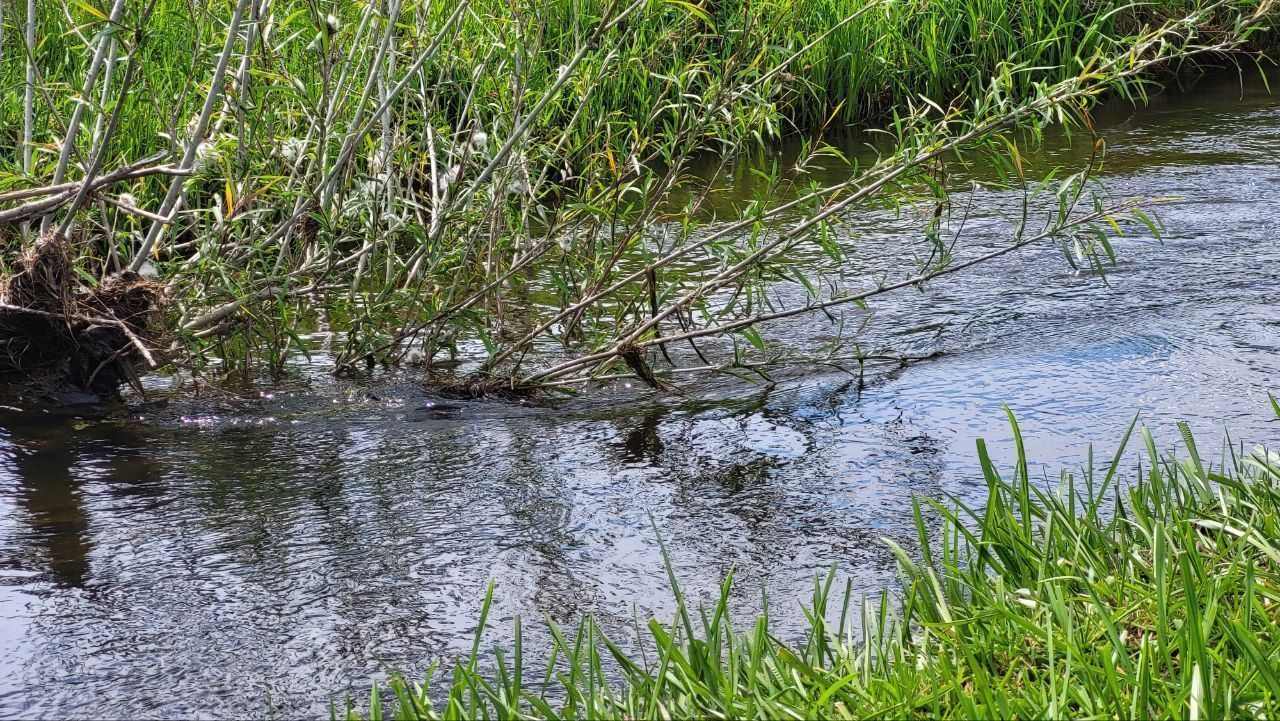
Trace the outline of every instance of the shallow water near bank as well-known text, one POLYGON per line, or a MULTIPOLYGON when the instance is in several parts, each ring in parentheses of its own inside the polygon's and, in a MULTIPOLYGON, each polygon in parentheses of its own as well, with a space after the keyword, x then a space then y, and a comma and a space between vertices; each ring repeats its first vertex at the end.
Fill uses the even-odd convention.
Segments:
MULTIPOLYGON (((419 673, 431 658, 467 652, 487 582, 498 582, 489 639, 500 644, 516 615, 568 622, 589 611, 609 630, 624 634, 635 613, 665 615, 672 607, 654 529, 661 533, 687 591, 707 595, 732 568, 738 581, 735 606, 744 619, 767 593, 780 629, 797 628, 813 579, 835 562, 855 589, 873 593, 896 580, 883 538, 910 539, 912 493, 981 503, 985 490, 974 461, 974 439, 987 438, 1007 458, 1006 402, 1019 416, 1030 454, 1055 479, 1058 468, 1080 468, 1091 442, 1105 459, 1138 410, 1167 446, 1176 443, 1175 420, 1190 421, 1206 457, 1217 454, 1225 429, 1246 443, 1278 440, 1265 395, 1280 375, 1280 248, 1280 103, 1256 83, 1231 80, 1141 109, 1115 108, 1098 115, 1109 147, 1104 175, 1113 194, 1183 198, 1158 209, 1168 231, 1162 243, 1140 232, 1116 242, 1120 262, 1105 277, 1074 273, 1055 247, 1036 248, 874 304, 868 342, 916 355, 944 351, 938 359, 857 379, 835 371, 789 374, 771 389, 722 380, 697 384, 697 392, 656 397, 615 386, 556 403, 468 403, 433 398, 402 378, 336 382, 318 370, 247 399, 185 399, 111 414, 0 409, 0 716, 217 716, 325 714, 330 695, 362 692, 385 664, 419 673)), ((850 222, 848 278, 918 252, 918 221, 850 222)), ((1017 206, 1016 195, 986 190, 970 228, 977 246, 1000 239, 1000 210, 1017 206)), ((1082 144, 1050 137, 1030 162, 1074 166, 1088 155, 1082 144)), ((775 330, 805 343, 831 331, 819 318, 775 330)), ((742 179, 716 202, 750 197, 742 179)))

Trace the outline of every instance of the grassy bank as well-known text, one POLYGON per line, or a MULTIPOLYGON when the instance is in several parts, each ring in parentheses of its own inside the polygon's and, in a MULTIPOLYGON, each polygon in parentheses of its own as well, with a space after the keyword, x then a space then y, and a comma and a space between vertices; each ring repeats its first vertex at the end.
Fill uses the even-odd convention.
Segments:
MULTIPOLYGON (((608 32, 593 38, 602 22, 621 15, 624 6, 602 0, 519 3, 473 0, 462 17, 452 18, 452 4, 383 2, 314 4, 295 0, 250 3, 241 24, 259 69, 236 94, 242 106, 229 121, 249 124, 248 150, 289 137, 305 138, 326 93, 352 93, 369 103, 360 86, 344 86, 337 75, 362 80, 377 72, 395 75, 398 55, 406 59, 444 32, 449 46, 427 65, 422 79, 440 86, 438 98, 414 97, 395 108, 397 128, 419 137, 430 123, 453 125, 466 116, 482 127, 501 129, 520 113, 509 86, 519 82, 526 97, 538 97, 554 84, 582 46, 595 42, 599 50, 575 65, 568 90, 540 111, 533 139, 580 158, 631 151, 628 136, 658 137, 680 122, 689 95, 704 97, 770 75, 737 105, 760 104, 761 118, 713 118, 705 131, 730 142, 743 140, 742 132, 769 134, 880 120, 922 97, 941 105, 962 105, 985 94, 993 76, 1014 70, 1007 92, 1026 97, 1037 83, 1055 83, 1080 74, 1095 58, 1122 50, 1131 36, 1206 5, 1194 0, 1157 0, 1148 3, 981 0, 885 2, 870 0, 798 0, 644 3, 608 32), (389 26, 393 44, 377 67, 378 44, 389 26)), ((130 128, 116 140, 134 159, 167 149, 164 135, 182 135, 204 99, 191 80, 213 74, 229 21, 227 3, 156 1, 145 21, 144 72, 123 111, 130 128)), ((37 165, 44 161, 91 63, 95 34, 109 29, 110 2, 66 3, 36 3, 34 59, 41 88, 35 106, 37 165)), ((25 76, 24 13, 8 11, 0 73, 2 87, 21 91, 25 76)), ((0 159, 17 168, 22 155, 23 93, 7 92, 0 101, 0 159)), ((125 8, 117 32, 127 30, 139 9, 125 8)), ((1226 8, 1204 22, 1207 29, 1231 16, 1226 8)))
MULTIPOLYGON (((630 374, 657 388, 694 369, 755 368, 778 362, 760 328, 781 316, 825 312, 842 328, 836 308, 963 268, 962 218, 951 224, 947 165, 995 163, 1019 192, 1052 196, 1046 213, 1011 224, 1008 253, 1032 242, 1059 242, 1082 264, 1111 256, 1106 235, 1135 204, 1132 199, 1092 204, 1091 167, 1054 170, 1043 186, 1024 176, 1013 131, 1060 122, 1089 129, 1088 108, 1104 95, 1144 96, 1152 79, 1200 62, 1250 58, 1274 15, 1274 0, 1168 0, 1147 4, 987 0, 779 0, 775 2, 423 2, 313 3, 290 0, 215 2, 95 0, 4 5, 0 66, 0 273, 75 278, 83 301, 111 276, 138 271, 162 285, 161 322, 132 323, 129 349, 114 340, 80 365, 90 369, 125 358, 144 371, 162 365, 202 372, 280 372, 313 329, 331 331, 334 370, 351 371, 377 363, 470 361, 466 388, 571 386, 587 379, 630 374), (709 218, 700 200, 714 183, 686 172, 692 158, 714 154, 727 166, 738 151, 802 129, 809 132, 874 119, 894 138, 878 162, 854 168, 845 182, 818 188, 806 172, 836 152, 815 140, 792 167, 763 169, 769 191, 733 217, 709 218), (905 263, 898 283, 833 288, 817 269, 793 263, 797 247, 818 242, 837 263, 849 239, 830 237, 841 216, 904 202, 907 197, 927 206, 914 263, 905 263), (794 284, 806 297, 798 306, 761 310, 765 280, 794 284), (68 267, 34 268, 17 261, 40 238, 59 240, 42 257, 69 259, 68 267), (714 338, 729 344, 705 351, 694 341, 714 338), (692 354, 672 355, 671 336, 692 354)), ((89 326, 132 321, 87 301, 39 303, 4 295, 0 331, 18 334, 32 315, 89 326)), ((842 339, 812 353, 847 357, 855 345, 842 339)), ((0 370, 27 373, 42 359, 19 356, 0 370)))
POLYGON ((980 441, 977 456, 990 493, 983 509, 925 499, 917 501, 918 558, 890 543, 897 556, 903 587, 868 603, 834 592, 831 577, 820 579, 806 611, 811 627, 798 644, 773 637, 768 617, 749 623, 727 616, 727 580, 718 604, 696 608, 676 590, 679 610, 674 621, 651 620, 638 641, 646 654, 624 653, 588 617, 575 629, 551 628, 556 642, 549 657, 514 648, 487 650, 478 636, 471 658, 440 667, 424 685, 396 678, 352 717, 380 718, 385 700, 395 718, 1272 718, 1280 709, 1280 470, 1280 454, 1228 445, 1218 458, 1203 455, 1184 425, 1182 451, 1162 454, 1147 429, 1127 432, 1110 464, 1098 472, 1064 473, 1055 488, 1030 477, 1015 423, 1019 452, 1012 469, 997 470, 980 441), (1145 445, 1145 458, 1120 460, 1129 441, 1145 445))

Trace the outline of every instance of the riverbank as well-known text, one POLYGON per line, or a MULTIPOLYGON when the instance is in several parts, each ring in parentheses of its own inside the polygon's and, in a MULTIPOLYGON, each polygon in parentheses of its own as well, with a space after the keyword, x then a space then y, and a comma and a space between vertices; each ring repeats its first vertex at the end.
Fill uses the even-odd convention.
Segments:
MULTIPOLYGON (((739 115, 756 102, 743 96, 728 104, 724 118, 706 118, 715 142, 732 145, 759 131, 768 140, 797 132, 886 123, 905 106, 926 100, 944 107, 964 107, 982 98, 997 75, 1010 84, 1002 90, 1015 98, 1081 74, 1095 59, 1116 53, 1132 36, 1208 7, 1197 42, 1214 43, 1230 31, 1232 18, 1225 3, 1164 0, 1143 4, 987 0, 883 2, 872 0, 784 0, 762 4, 737 0, 708 3, 657 2, 635 10, 597 39, 599 25, 619 15, 624 6, 603 0, 522 4, 471 0, 463 17, 452 18, 452 7, 402 8, 395 4, 341 5, 319 15, 298 0, 278 0, 250 7, 242 21, 270 73, 253 79, 254 116, 213 117, 218 129, 239 132, 236 123, 250 123, 248 142, 238 152, 257 156, 263 144, 308 137, 309 103, 322 88, 354 92, 325 74, 336 71, 362 80, 373 64, 382 25, 391 17, 403 24, 391 38, 404 44, 388 52, 408 56, 440 34, 447 34, 447 50, 423 66, 440 74, 443 97, 429 105, 458 125, 460 114, 493 134, 521 113, 510 103, 509 73, 518 72, 523 94, 534 99, 547 91, 567 68, 573 74, 564 95, 541 110, 530 143, 577 159, 576 165, 618 164, 634 153, 625 136, 659 138, 688 111, 680 94, 708 97, 748 81, 768 123, 739 115), (604 49, 570 65, 583 46, 594 42, 604 49)), ((188 90, 195 64, 213 63, 225 38, 225 19, 212 7, 193 8, 174 0, 158 0, 143 26, 149 65, 138 81, 148 93, 129 96, 121 118, 130 128, 120 138, 135 159, 172 149, 164 136, 181 139, 184 120, 200 114, 202 97, 188 90)), ((110 13, 110 5, 45 3, 37 6, 35 62, 52 106, 35 107, 37 159, 47 163, 61 115, 75 100, 66 90, 81 87, 93 44, 81 45, 110 13), (75 32, 67 28, 68 17, 79 23, 75 32)), ((22 163, 23 94, 7 93, 0 101, 0 166, 11 171, 22 163)), ((23 53, 9 51, 0 60, 0 81, 13 89, 24 86, 23 53)), ((1165 78, 1235 61, 1223 57, 1203 57, 1163 69, 1165 78)), ((0 47, 22 48, 25 17, 10 12, 0 47)), ((1274 49, 1273 33, 1254 33, 1241 50, 1260 53, 1274 49)), ((428 113, 395 121, 420 134, 428 122, 446 120, 428 113)), ((425 98, 417 97, 392 110, 397 116, 425 98)), ((382 70, 395 74, 401 67, 392 61, 382 70)), ((234 166, 266 160, 237 158, 234 166)), ((122 22, 135 21, 131 9, 122 14, 122 22)))
POLYGON ((436 667, 425 683, 395 677, 349 718, 381 718, 384 701, 394 718, 1062 718, 1270 718, 1280 706, 1280 469, 1280 455, 1259 445, 1249 450, 1227 446, 1216 462, 1198 448, 1187 426, 1180 426, 1184 447, 1178 454, 1161 454, 1148 430, 1130 426, 1105 467, 1079 475, 1068 472, 1048 488, 1032 476, 1017 425, 1010 416, 1018 453, 1011 468, 997 469, 980 440, 977 457, 990 494, 982 506, 922 497, 915 504, 918 560, 889 540, 901 575, 902 588, 863 602, 833 586, 834 573, 816 580, 804 638, 790 643, 774 635, 767 615, 752 622, 731 618, 728 600, 733 578, 726 579, 720 598, 705 605, 684 599, 675 576, 669 576, 678 606, 674 621, 652 619, 632 638, 611 640, 589 616, 573 628, 551 628, 554 644, 549 656, 521 647, 517 619, 515 646, 489 651, 483 638, 490 588, 470 658, 436 667), (1131 475, 1125 449, 1131 442, 1146 447, 1131 475))

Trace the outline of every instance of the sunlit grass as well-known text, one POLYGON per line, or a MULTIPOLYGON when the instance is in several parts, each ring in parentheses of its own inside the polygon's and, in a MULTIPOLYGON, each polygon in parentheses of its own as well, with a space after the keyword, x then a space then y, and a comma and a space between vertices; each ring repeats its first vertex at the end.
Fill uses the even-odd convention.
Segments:
POLYGON ((1228 445, 1216 465, 1201 454, 1184 425, 1182 452, 1164 454, 1144 427, 1137 431, 1146 452, 1140 460, 1124 453, 1135 431, 1132 425, 1102 472, 1064 473, 1057 485, 1030 477, 1016 422, 1017 454, 1013 468, 1000 472, 979 442, 979 465, 990 492, 984 505, 974 509, 955 501, 917 500, 915 516, 920 550, 915 558, 892 543, 903 586, 870 603, 834 591, 833 574, 818 581, 805 613, 809 629, 797 644, 775 637, 768 616, 749 621, 729 618, 729 579, 711 607, 693 607, 672 577, 678 608, 674 621, 651 620, 641 637, 615 645, 588 616, 574 630, 550 626, 555 641, 549 653, 533 654, 518 641, 511 648, 486 651, 479 635, 470 658, 435 668, 424 683, 395 677, 348 717, 447 718, 1273 718, 1280 705, 1280 454, 1228 445), (648 651, 642 656, 619 648, 637 641, 648 651))

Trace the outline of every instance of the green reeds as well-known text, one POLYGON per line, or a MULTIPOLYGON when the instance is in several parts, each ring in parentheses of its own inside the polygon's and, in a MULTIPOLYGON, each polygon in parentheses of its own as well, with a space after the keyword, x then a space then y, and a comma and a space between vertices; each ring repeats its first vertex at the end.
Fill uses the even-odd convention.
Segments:
MULTIPOLYGON (((614 47, 617 56, 583 105, 565 98, 547 109, 546 127, 570 135, 570 145, 588 155, 622 141, 623 128, 657 136, 684 92, 705 90, 737 50, 750 49, 755 53, 741 69, 745 76, 762 75, 826 30, 831 35, 805 52, 769 90, 784 111, 778 119, 795 128, 817 128, 831 121, 860 122, 886 117, 900 104, 924 96, 944 106, 962 95, 980 96, 992 76, 1011 61, 1026 65, 1013 90, 1026 93, 1035 82, 1056 82, 1079 73, 1095 53, 1112 51, 1115 41, 1195 7, 1186 0, 1159 0, 1153 3, 983 0, 914 0, 881 4, 849 22, 848 17, 875 3, 868 0, 737 0, 711 3, 656 2, 634 13, 614 47), (702 68, 689 87, 670 82, 693 67, 702 68)), ((470 95, 478 121, 511 115, 510 64, 518 62, 519 81, 536 91, 547 87, 589 37, 597 22, 617 8, 605 0, 582 0, 519 4, 474 0, 459 24, 439 80, 446 87, 443 102, 459 113, 470 95)), ((257 51, 271 66, 257 81, 276 87, 268 116, 246 120, 296 134, 307 103, 319 101, 325 85, 365 73, 373 63, 379 26, 400 3, 335 3, 324 9, 293 0, 266 3, 258 33, 270 43, 257 51), (323 22, 326 13, 338 21, 331 36, 323 22)), ((218 4, 157 0, 148 32, 148 95, 138 99, 131 138, 137 158, 159 149, 158 134, 171 132, 200 110, 201 94, 187 87, 193 63, 213 65, 227 24, 218 4)), ((75 97, 59 86, 75 87, 92 60, 91 33, 102 31, 112 8, 96 3, 37 3, 32 28, 34 69, 57 106, 69 106, 75 97)), ((404 25, 396 39, 419 42, 442 30, 454 6, 450 3, 404 3, 393 18, 404 25)), ((8 87, 22 87, 26 55, 21 37, 9 37, 0 64, 0 80, 8 87)), ((0 105, 0 127, 23 128, 19 95, 8 95, 0 105)), ((9 13, 11 36, 26 13, 9 13)), ((47 125, 49 108, 34 101, 34 110, 47 125)), ((592 58, 583 76, 605 59, 592 58)))
POLYGON ((1135 428, 1131 425, 1105 469, 1063 474, 1055 487, 1031 476, 1015 421, 1017 457, 1010 472, 1000 472, 979 442, 979 466, 989 488, 985 506, 975 509, 957 501, 917 500, 918 557, 891 543, 901 574, 902 588, 872 601, 834 592, 834 573, 816 581, 803 638, 791 644, 773 635, 768 615, 747 624, 728 616, 729 579, 711 606, 694 608, 671 577, 678 609, 672 622, 651 621, 638 637, 616 644, 588 616, 572 631, 551 625, 552 648, 536 657, 521 644, 518 619, 514 647, 481 652, 484 617, 469 659, 434 667, 423 684, 398 676, 374 691, 367 707, 344 711, 347 718, 381 718, 386 705, 394 718, 1273 718, 1280 705, 1280 454, 1228 445, 1216 465, 1201 455, 1184 424, 1182 453, 1162 453, 1145 427, 1139 431, 1146 457, 1125 454, 1135 428), (639 643, 644 654, 621 650, 639 643))

